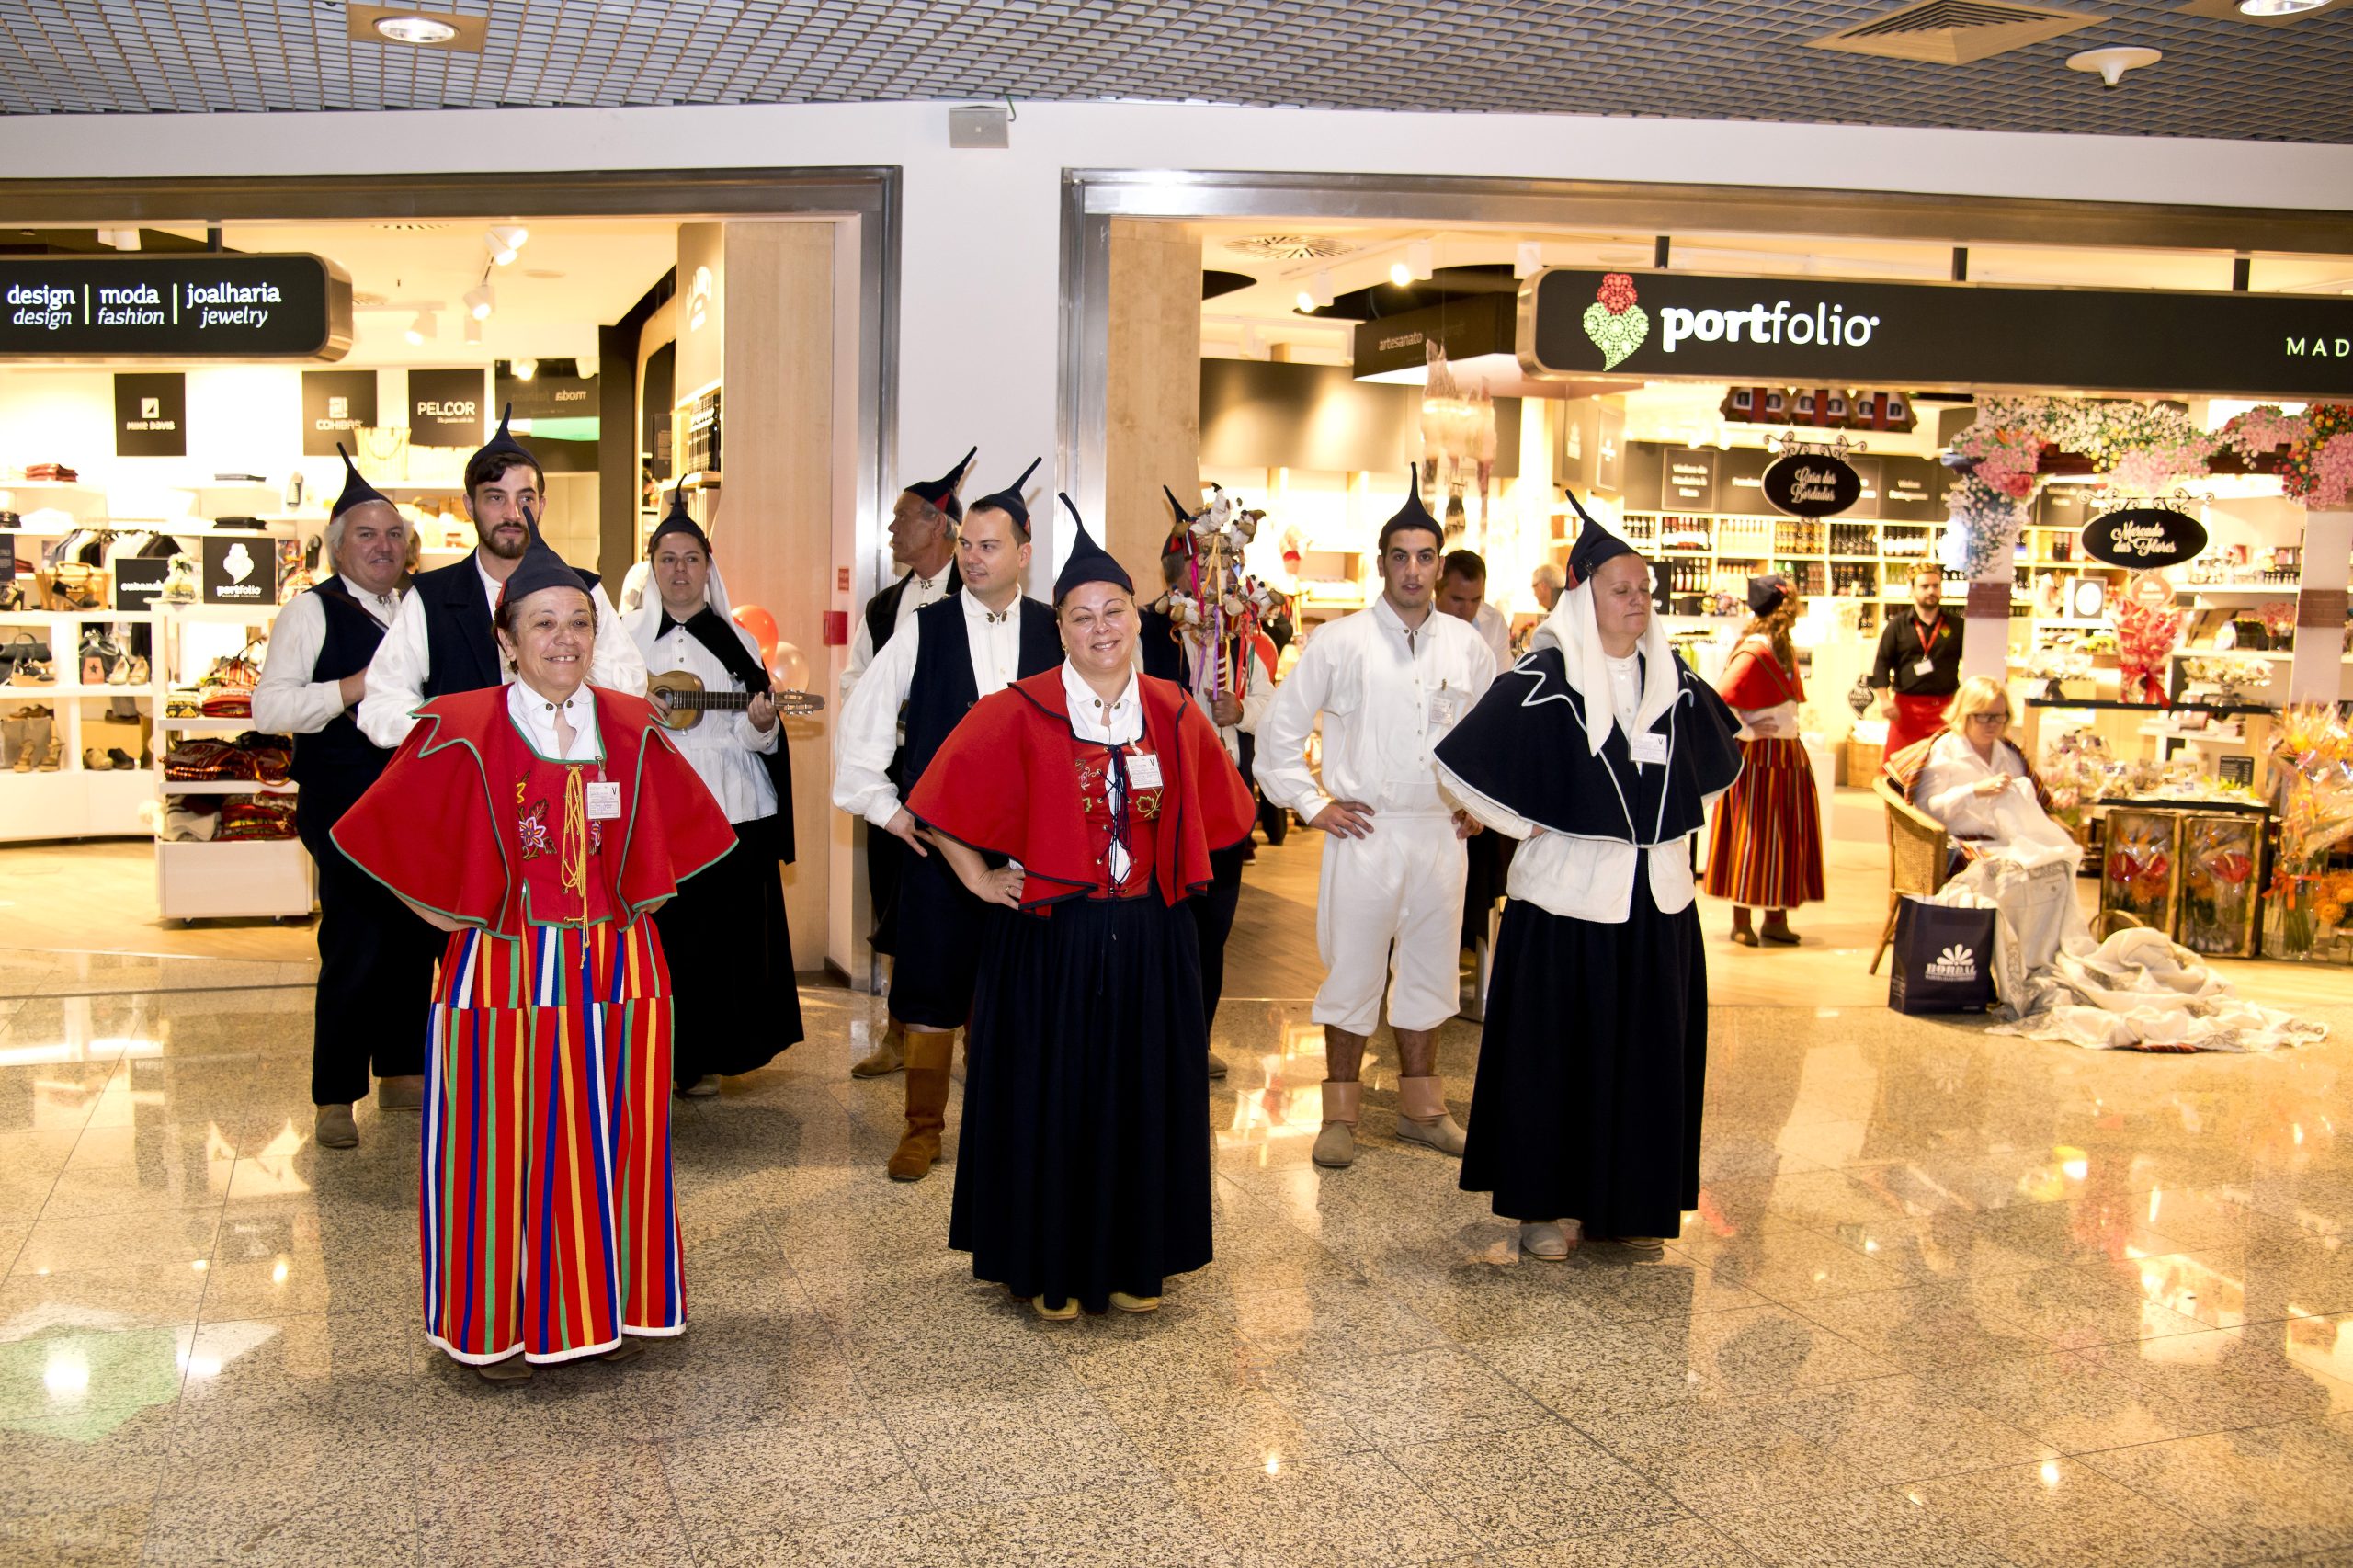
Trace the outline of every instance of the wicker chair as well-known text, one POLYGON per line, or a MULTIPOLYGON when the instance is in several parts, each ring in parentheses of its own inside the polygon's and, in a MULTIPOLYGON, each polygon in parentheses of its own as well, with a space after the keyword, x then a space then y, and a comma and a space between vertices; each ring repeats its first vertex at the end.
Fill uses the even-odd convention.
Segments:
POLYGON ((1950 839, 1943 825, 1908 802, 1883 775, 1873 781, 1873 788, 1885 808, 1890 854, 1891 887, 1887 917, 1868 972, 1876 974, 1893 935, 1902 899, 1908 894, 1928 896, 1937 892, 1948 880, 1950 839))

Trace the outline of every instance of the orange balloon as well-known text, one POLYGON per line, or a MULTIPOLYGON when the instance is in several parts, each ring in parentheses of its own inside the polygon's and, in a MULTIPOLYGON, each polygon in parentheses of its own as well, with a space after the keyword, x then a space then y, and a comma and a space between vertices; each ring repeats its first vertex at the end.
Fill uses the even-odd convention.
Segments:
POLYGON ((773 615, 764 608, 751 603, 733 607, 732 617, 737 624, 750 633, 760 649, 764 659, 779 638, 779 630, 773 615))

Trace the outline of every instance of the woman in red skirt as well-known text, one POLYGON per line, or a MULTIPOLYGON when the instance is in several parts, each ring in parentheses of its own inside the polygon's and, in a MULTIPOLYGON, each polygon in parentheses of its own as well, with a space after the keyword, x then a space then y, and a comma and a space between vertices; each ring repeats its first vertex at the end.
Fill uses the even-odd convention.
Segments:
POLYGON ((1734 903, 1733 942, 1754 947, 1760 941, 1793 946, 1799 939, 1787 924, 1787 910, 1824 896, 1819 803, 1811 765, 1800 737, 1799 712, 1804 695, 1790 636, 1803 603, 1785 576, 1775 574, 1750 579, 1747 595, 1753 616, 1718 685, 1719 692, 1743 720, 1744 765, 1739 778, 1719 804, 1712 826, 1705 881, 1707 893, 1734 903), (1762 930, 1751 927, 1751 907, 1766 911, 1762 930))

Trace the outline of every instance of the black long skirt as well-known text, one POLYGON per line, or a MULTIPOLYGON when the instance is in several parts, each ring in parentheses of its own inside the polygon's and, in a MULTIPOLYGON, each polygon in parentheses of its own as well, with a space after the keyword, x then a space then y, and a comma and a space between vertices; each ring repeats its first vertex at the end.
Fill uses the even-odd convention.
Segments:
POLYGON ((804 1037, 775 839, 775 818, 734 824, 739 847, 680 885, 678 893, 654 914, 668 962, 675 1024, 674 1078, 682 1087, 707 1074, 732 1075, 754 1071, 804 1037))
POLYGON ((1700 926, 1695 907, 1669 916, 1659 912, 1639 870, 1628 921, 1600 924, 1556 916, 1519 899, 1508 902, 1500 926, 1460 1187, 1491 1193, 1495 1214, 1523 1221, 1578 1220, 1590 1234, 1674 1237, 1698 1199, 1707 1032, 1707 988, 1700 926))
POLYGON ((988 909, 969 1040, 969 1059, 949 1244, 972 1255, 974 1277, 1056 1305, 1074 1298, 1088 1312, 1107 1311, 1110 1291, 1156 1297, 1165 1278, 1202 1267, 1211 1260, 1211 1169, 1206 1051, 1195 923, 1189 911, 1146 897, 1060 903, 1046 918, 988 909))

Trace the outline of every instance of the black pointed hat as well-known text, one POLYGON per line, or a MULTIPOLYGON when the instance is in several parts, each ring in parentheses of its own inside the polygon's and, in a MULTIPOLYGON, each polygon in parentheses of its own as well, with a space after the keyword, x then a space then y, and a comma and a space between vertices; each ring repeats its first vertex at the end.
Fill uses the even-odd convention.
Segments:
POLYGON ((1421 498, 1418 465, 1409 465, 1409 484, 1407 497, 1397 512, 1384 523, 1379 537, 1380 547, 1385 551, 1388 539, 1396 532, 1406 529, 1424 529, 1443 540, 1444 528, 1424 506, 1421 498))
POLYGON ((1087 583, 1103 582, 1112 583, 1132 596, 1132 579, 1120 563, 1093 540, 1070 496, 1058 493, 1060 500, 1070 512, 1075 531, 1073 548, 1054 583, 1053 600, 1058 606, 1072 589, 1087 583))
POLYGON ((490 440, 479 449, 467 464, 469 473, 486 459, 498 455, 512 454, 532 466, 535 472, 543 472, 535 456, 510 434, 509 427, 512 413, 511 402, 504 407, 499 426, 490 440))
POLYGON ((983 507, 994 508, 1009 514, 1025 535, 1029 532, 1030 524, 1029 513, 1022 491, 1030 476, 1042 462, 1042 457, 1034 460, 1009 486, 983 497, 972 503, 967 510, 977 510, 983 507))
POLYGON ((709 537, 687 510, 685 492, 681 489, 673 490, 670 507, 647 540, 646 556, 651 559, 661 539, 667 534, 676 533, 688 535, 707 555, 710 552, 709 537))
POLYGON ((1175 515, 1175 522, 1162 550, 1163 556, 1181 555, 1189 556, 1195 553, 1189 526, 1200 515, 1197 512, 1188 512, 1171 489, 1164 484, 1164 492, 1175 515))
POLYGON ((1564 494, 1580 519, 1580 528, 1568 557, 1566 587, 1573 588, 1589 580, 1601 564, 1620 555, 1636 553, 1631 544, 1607 529, 1587 513, 1572 492, 1564 486, 1564 494))
POLYGON ((342 491, 330 510, 331 520, 360 505, 372 502, 392 505, 390 501, 362 477, 350 456, 341 443, 336 442, 336 450, 347 467, 347 480, 342 491))
POLYGON ((1170 487, 1164 483, 1164 493, 1172 507, 1177 524, 1188 525, 1199 516, 1199 512, 1188 510, 1170 487))
POLYGON ((561 586, 589 592, 588 585, 580 573, 567 564, 545 541, 540 530, 537 516, 527 509, 525 515, 528 536, 526 550, 513 573, 508 576, 501 591, 501 605, 515 603, 541 589, 561 586))
POLYGON ((914 494, 961 522, 964 508, 954 494, 977 450, 976 445, 945 474, 937 480, 919 481, 905 485, 905 493, 914 494))

